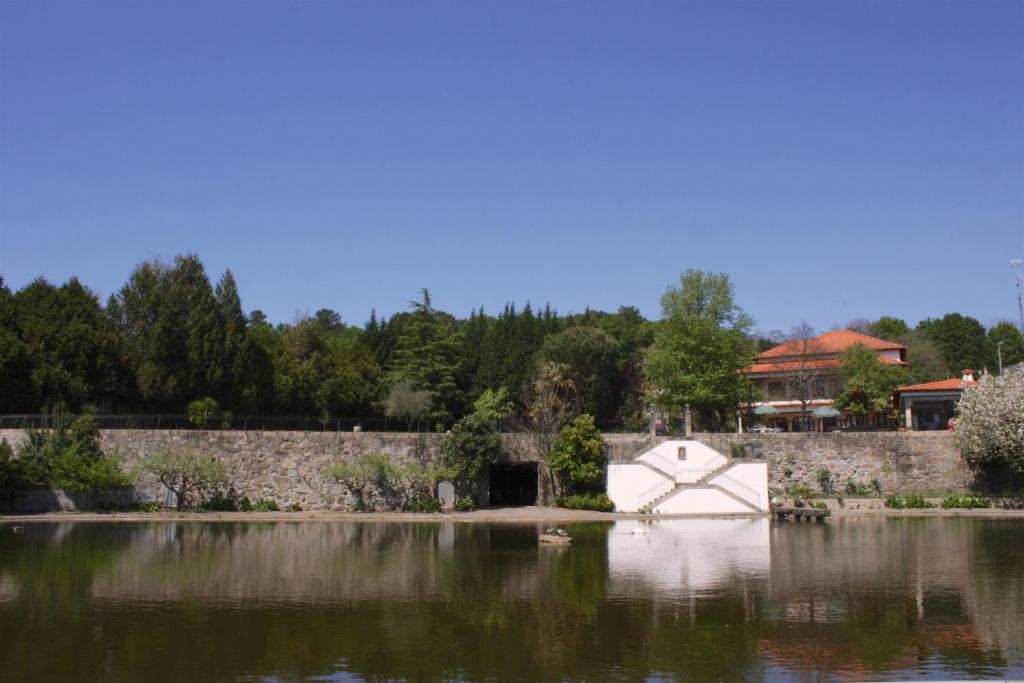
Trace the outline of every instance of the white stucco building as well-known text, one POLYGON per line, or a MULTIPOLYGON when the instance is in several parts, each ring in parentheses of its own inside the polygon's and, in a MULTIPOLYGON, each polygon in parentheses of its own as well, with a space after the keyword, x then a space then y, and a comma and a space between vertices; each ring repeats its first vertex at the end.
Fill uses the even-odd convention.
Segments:
POLYGON ((650 512, 654 514, 755 514, 769 511, 767 464, 763 462, 746 462, 734 460, 698 441, 680 440, 663 442, 629 462, 613 463, 608 466, 607 492, 619 512, 650 512))

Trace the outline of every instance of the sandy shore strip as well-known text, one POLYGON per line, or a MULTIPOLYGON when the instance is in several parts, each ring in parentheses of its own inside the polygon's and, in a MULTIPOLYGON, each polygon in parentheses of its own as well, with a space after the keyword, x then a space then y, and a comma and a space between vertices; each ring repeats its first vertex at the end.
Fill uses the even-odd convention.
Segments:
MULTIPOLYGON (((247 523, 270 522, 370 522, 440 523, 445 522, 468 523, 542 523, 607 522, 626 520, 657 520, 699 518, 720 518, 767 517, 769 513, 759 514, 710 515, 648 515, 636 513, 607 513, 543 507, 489 508, 470 512, 447 513, 353 512, 318 511, 294 512, 116 512, 107 513, 89 512, 67 512, 24 515, 0 515, 0 523, 69 522, 230 522, 247 523)), ((1024 519, 1024 510, 978 509, 914 509, 896 510, 884 509, 834 510, 831 518, 875 517, 975 517, 1024 519)))

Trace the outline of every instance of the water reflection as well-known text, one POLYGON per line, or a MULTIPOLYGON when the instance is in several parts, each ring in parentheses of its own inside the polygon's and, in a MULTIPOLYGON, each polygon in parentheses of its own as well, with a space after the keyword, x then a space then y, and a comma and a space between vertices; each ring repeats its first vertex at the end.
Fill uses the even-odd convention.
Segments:
POLYGON ((633 521, 616 522, 608 534, 609 574, 616 594, 656 593, 664 596, 692 592, 708 592, 742 581, 755 581, 768 578, 771 563, 770 546, 770 521, 764 518, 754 519, 695 519, 659 520, 648 523, 633 521))
POLYGON ((572 548, 538 548, 533 525, 346 523, 215 524, 32 524, 20 535, 0 527, 0 668, 4 680, 508 680, 595 679, 790 680, 1024 676, 1024 631, 1017 613, 1024 602, 1024 526, 1014 519, 836 519, 826 525, 776 524, 764 519, 670 520, 574 525, 572 548))

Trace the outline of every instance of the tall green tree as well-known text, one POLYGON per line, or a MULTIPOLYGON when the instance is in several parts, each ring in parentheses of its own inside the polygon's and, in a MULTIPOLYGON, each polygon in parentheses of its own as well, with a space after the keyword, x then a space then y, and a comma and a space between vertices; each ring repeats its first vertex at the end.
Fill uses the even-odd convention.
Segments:
POLYGON ((884 316, 869 325, 869 334, 876 337, 886 340, 897 340, 910 332, 910 328, 904 320, 889 316, 884 316))
POLYGON ((991 347, 984 327, 974 318, 956 313, 950 313, 939 319, 927 319, 917 325, 937 346, 943 358, 950 376, 959 374, 962 369, 969 368, 979 371, 992 365, 994 351, 991 347))
POLYGON ((14 298, 0 276, 0 387, 4 387, 0 394, 0 411, 9 413, 22 412, 32 412, 38 409, 35 391, 31 379, 31 366, 27 352, 21 339, 14 298))
POLYGON ((254 412, 259 404, 259 388, 260 379, 256 375, 259 369, 254 362, 252 345, 249 339, 247 319, 243 311, 235 279, 231 271, 227 269, 217 284, 215 294, 219 320, 223 336, 223 354, 221 379, 218 394, 221 405, 236 411, 254 412))
POLYGON ((399 381, 408 381, 415 389, 429 391, 432 401, 431 418, 438 420, 450 419, 463 411, 462 393, 457 381, 461 355, 463 350, 461 338, 452 316, 434 308, 431 301, 429 290, 422 289, 422 300, 410 302, 412 311, 402 330, 390 359, 388 381, 392 384, 399 381))
POLYGON ((1024 336, 1015 324, 1005 321, 998 323, 988 330, 987 335, 990 347, 995 350, 1001 342, 1001 347, 1003 367, 1006 368, 1024 361, 1024 336))
POLYGON ((906 360, 909 365, 910 380, 917 383, 923 383, 947 378, 951 376, 949 369, 938 347, 922 330, 914 329, 896 339, 907 347, 906 360))
POLYGON ((890 365, 880 360, 878 353, 858 343, 841 354, 841 370, 844 380, 844 387, 840 393, 834 397, 834 403, 839 409, 859 414, 892 410, 891 396, 894 390, 908 381, 909 377, 907 370, 901 366, 890 365))
POLYGON ((132 377, 139 398, 147 409, 182 410, 189 400, 210 395, 227 404, 239 401, 237 382, 242 369, 238 365, 245 336, 245 323, 233 278, 228 272, 220 283, 219 294, 215 292, 198 257, 194 255, 178 255, 172 266, 155 260, 142 263, 132 272, 127 283, 108 302, 108 314, 116 327, 123 363, 132 377), (227 342, 229 335, 232 352, 228 352, 227 342))
POLYGON ((597 327, 583 326, 572 326, 547 338, 539 352, 539 359, 562 365, 566 368, 566 375, 576 388, 576 412, 581 413, 585 412, 605 419, 613 417, 617 409, 617 389, 619 345, 611 335, 597 327))
POLYGON ((74 409, 94 400, 106 384, 111 361, 112 331, 97 297, 74 277, 59 287, 39 278, 13 296, 14 313, 22 350, 30 366, 30 396, 24 407, 34 410, 58 404, 74 409))
POLYGON ((754 354, 749 335, 753 320, 734 303, 734 287, 726 274, 707 273, 690 269, 683 274, 677 287, 670 288, 661 298, 662 319, 655 332, 654 341, 646 356, 646 372, 653 402, 663 409, 679 414, 688 403, 710 426, 723 426, 739 404, 751 401, 757 392, 748 379, 739 371, 752 362, 754 354))

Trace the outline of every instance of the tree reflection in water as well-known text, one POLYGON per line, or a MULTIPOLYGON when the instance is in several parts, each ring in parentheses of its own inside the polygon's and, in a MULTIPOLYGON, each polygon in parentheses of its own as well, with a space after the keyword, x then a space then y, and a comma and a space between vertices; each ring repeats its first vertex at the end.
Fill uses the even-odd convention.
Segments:
POLYGON ((1002 677, 1024 674, 1024 631, 1015 612, 1024 601, 1022 526, 1016 520, 847 518, 821 525, 775 524, 763 519, 658 520, 647 534, 630 534, 637 522, 572 525, 572 547, 540 548, 532 525, 349 523, 318 522, 262 524, 174 523, 133 524, 73 523, 28 525, 23 534, 0 533, 0 665, 4 680, 302 680, 313 677, 377 680, 497 679, 502 680, 605 679, 777 680, 897 678, 920 675, 1002 677))

